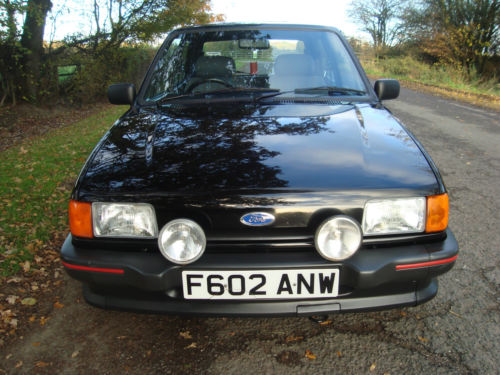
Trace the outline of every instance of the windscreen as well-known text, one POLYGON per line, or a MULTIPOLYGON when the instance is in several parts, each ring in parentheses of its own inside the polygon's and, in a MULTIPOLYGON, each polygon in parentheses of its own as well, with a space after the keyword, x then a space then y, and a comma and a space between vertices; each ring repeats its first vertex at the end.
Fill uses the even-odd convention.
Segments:
POLYGON ((354 62, 340 39, 334 32, 313 30, 239 30, 230 29, 215 31, 202 31, 194 30, 177 35, 162 52, 155 66, 144 95, 144 101, 155 101, 166 97, 224 91, 226 89, 244 91, 267 90, 291 91, 312 88, 331 87, 351 89, 350 96, 354 91, 359 95, 364 94, 366 89, 354 62))

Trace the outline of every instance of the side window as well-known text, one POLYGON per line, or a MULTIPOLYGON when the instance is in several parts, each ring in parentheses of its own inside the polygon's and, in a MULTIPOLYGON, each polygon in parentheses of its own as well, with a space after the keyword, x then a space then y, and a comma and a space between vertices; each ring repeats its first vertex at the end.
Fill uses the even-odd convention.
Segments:
POLYGON ((179 87, 185 80, 186 69, 185 69, 187 50, 190 43, 179 37, 172 41, 169 47, 164 51, 163 55, 158 61, 145 96, 145 101, 153 101, 159 99, 166 94, 176 93, 179 87))

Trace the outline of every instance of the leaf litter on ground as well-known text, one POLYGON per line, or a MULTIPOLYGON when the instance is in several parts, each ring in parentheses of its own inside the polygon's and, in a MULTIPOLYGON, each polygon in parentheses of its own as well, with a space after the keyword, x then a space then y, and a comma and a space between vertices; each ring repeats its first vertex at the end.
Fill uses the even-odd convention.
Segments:
MULTIPOLYGON (((81 121, 61 123, 62 127, 53 129, 53 123, 45 134, 27 138, 19 137, 5 143, 9 136, 1 128, 0 153, 0 173, 2 180, 0 187, 0 282, 6 297, 0 296, 0 330, 3 336, 0 345, 4 345, 6 338, 13 336, 18 328, 39 320, 40 325, 44 326, 48 320, 47 316, 38 317, 31 312, 36 304, 38 312, 44 306, 50 306, 54 298, 41 298, 44 293, 52 293, 53 289, 61 285, 62 267, 59 258, 58 251, 68 232, 66 211, 72 185, 86 158, 99 139, 109 128, 119 115, 124 112, 124 107, 96 106, 102 111, 81 121), (8 303, 8 308, 2 305, 3 300, 8 303)), ((57 300, 53 307, 57 309, 63 305, 57 300)), ((41 129, 44 124, 37 124, 41 129)))

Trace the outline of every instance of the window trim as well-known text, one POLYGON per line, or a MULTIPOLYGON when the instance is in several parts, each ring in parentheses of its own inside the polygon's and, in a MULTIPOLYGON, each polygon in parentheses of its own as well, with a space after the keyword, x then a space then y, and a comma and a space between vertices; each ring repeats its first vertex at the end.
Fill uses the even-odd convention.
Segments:
POLYGON ((337 29, 332 27, 311 25, 264 24, 233 24, 219 25, 215 24, 213 25, 195 26, 176 29, 170 32, 155 55, 142 82, 133 107, 140 106, 151 106, 157 103, 153 101, 144 101, 144 97, 146 88, 149 84, 158 61, 163 55, 165 51, 176 38, 179 34, 206 32, 249 30, 283 30, 306 31, 319 31, 330 32, 336 35, 346 50, 360 76, 361 80, 365 87, 366 92, 366 96, 358 98, 363 102, 380 102, 369 80, 353 50, 341 32, 337 29))

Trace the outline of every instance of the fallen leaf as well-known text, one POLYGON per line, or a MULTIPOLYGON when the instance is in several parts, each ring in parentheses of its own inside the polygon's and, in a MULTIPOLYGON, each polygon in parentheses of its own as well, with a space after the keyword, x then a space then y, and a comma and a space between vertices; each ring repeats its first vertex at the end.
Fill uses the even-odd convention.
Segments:
POLYGON ((40 342, 33 342, 32 345, 36 347, 40 346, 40 342))
POLYGON ((305 338, 302 336, 290 336, 285 339, 286 344, 287 343, 294 342, 303 340, 305 338))
POLYGON ((15 177, 14 176, 13 181, 18 184, 22 183, 22 179, 18 177, 15 177))
POLYGON ((29 261, 24 261, 26 262, 22 263, 22 267, 25 273, 26 271, 26 273, 29 272, 30 268, 31 265, 29 261))
POLYGON ((325 320, 327 321, 323 321, 319 323, 321 326, 324 326, 332 324, 332 320, 325 320))
POLYGON ((186 332, 180 332, 179 335, 185 339, 192 339, 192 336, 191 336, 189 331, 184 331, 186 332))
POLYGON ((400 314, 402 317, 406 317, 407 315, 408 314, 404 311, 401 311, 400 314))
POLYGON ((197 344, 198 343, 194 342, 192 343, 184 348, 184 349, 188 349, 197 348, 197 344))
POLYGON ((49 317, 45 317, 44 316, 40 317, 40 325, 43 326, 45 325, 50 318, 49 317))
POLYGON ((29 322, 32 323, 35 321, 36 317, 34 315, 29 318, 29 322))
POLYGON ((370 371, 373 372, 376 368, 376 363, 373 363, 370 367, 370 371))
POLYGON ((13 328, 17 328, 18 320, 16 319, 11 319, 9 322, 9 323, 13 328))
POLYGON ((316 355, 313 354, 310 350, 306 350, 305 355, 306 358, 313 360, 317 358, 316 355))
POLYGON ((13 277, 9 279, 8 278, 7 283, 18 283, 22 281, 23 279, 20 277, 13 277))
POLYGON ((45 362, 41 361, 39 361, 35 363, 35 366, 40 368, 50 366, 50 363, 45 362))
POLYGON ((118 336, 117 338, 118 340, 122 340, 126 338, 128 336, 118 336))
POLYGON ((24 364, 22 363, 24 362, 20 361, 16 363, 15 368, 19 368, 24 364))
POLYGON ((21 154, 25 154, 29 151, 27 150, 26 150, 22 145, 20 148, 20 152, 21 154))
POLYGON ((339 351, 337 351, 337 355, 340 359, 341 355, 341 352, 339 351))
POLYGON ((10 304, 15 304, 15 303, 19 297, 14 295, 9 295, 6 299, 6 301, 10 304))
POLYGON ((71 356, 71 358, 75 358, 77 355, 78 357, 79 351, 74 351, 71 356))
POLYGON ((65 306, 61 303, 57 301, 54 303, 54 307, 56 308, 60 308, 59 309, 64 307, 65 306))
POLYGON ((11 358, 12 356, 12 354, 8 354, 5 358, 7 360, 11 358))
POLYGON ((420 341, 425 343, 428 342, 428 339, 420 336, 417 336, 417 337, 420 341))
POLYGON ((153 351, 149 350, 147 351, 146 352, 146 356, 149 357, 150 357, 152 352, 153 351))
POLYGON ((31 306, 35 305, 37 301, 36 299, 31 297, 26 297, 28 298, 24 298, 21 302, 22 305, 26 305, 31 306))

